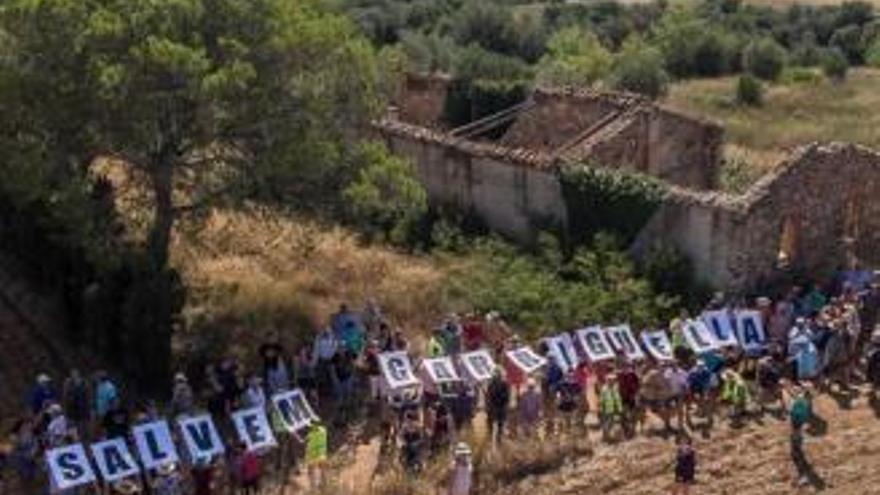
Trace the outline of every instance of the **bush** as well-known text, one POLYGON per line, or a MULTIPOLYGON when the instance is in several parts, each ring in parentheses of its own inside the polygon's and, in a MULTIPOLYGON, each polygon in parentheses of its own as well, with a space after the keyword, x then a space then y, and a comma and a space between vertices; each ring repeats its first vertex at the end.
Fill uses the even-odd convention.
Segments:
POLYGON ((647 46, 639 40, 632 40, 627 42, 615 61, 611 76, 611 85, 618 90, 639 93, 654 99, 664 95, 668 88, 669 76, 664 67, 662 56, 657 49, 647 46))
POLYGON ((835 49, 827 50, 823 57, 822 68, 825 75, 834 82, 841 82, 846 78, 850 65, 845 55, 839 50, 835 49))
POLYGON ((553 86, 590 86, 607 75, 613 63, 612 55, 608 51, 600 42, 595 34, 578 28, 566 28, 554 34, 548 43, 547 52, 538 65, 538 83, 553 86))
POLYGON ((671 246, 663 245, 657 245, 642 260, 639 267, 639 273, 650 281, 655 291, 663 294, 677 296, 691 310, 696 312, 702 309, 712 294, 712 290, 709 285, 698 279, 692 261, 681 251, 671 246))
POLYGON ((746 71, 759 78, 772 81, 776 80, 780 75, 784 69, 786 64, 787 54, 784 48, 773 40, 767 38, 751 43, 746 49, 743 56, 743 64, 746 71))
POLYGON ((657 209, 665 192, 665 187, 654 178, 613 169, 580 164, 571 164, 563 169, 560 178, 569 221, 568 227, 571 244, 578 245, 588 242, 601 231, 613 234, 625 244, 630 243, 657 209))
POLYGON ((746 74, 739 77, 737 85, 736 101, 740 104, 750 106, 761 106, 763 103, 763 95, 764 91, 762 83, 758 79, 750 75, 746 74))
POLYGON ((865 60, 866 64, 872 67, 880 68, 880 39, 878 39, 873 42, 869 48, 866 53, 865 60))
POLYGON ((840 51, 847 59, 850 64, 855 65, 859 65, 863 63, 865 58, 865 46, 863 41, 861 28, 856 25, 849 25, 836 30, 833 34, 829 42, 830 46, 840 51))
POLYGON ((674 299, 657 295, 647 280, 636 277, 634 267, 611 237, 599 234, 589 247, 578 249, 570 259, 564 259, 555 240, 544 237, 541 250, 533 254, 524 253, 497 239, 483 238, 472 241, 465 255, 457 254, 455 259, 459 261, 444 287, 446 300, 462 301, 465 306, 481 312, 497 311, 512 325, 523 330, 526 337, 534 338, 592 323, 628 322, 638 329, 667 320, 676 305, 674 299))
POLYGON ((787 84, 803 84, 816 85, 822 82, 824 78, 821 72, 817 69, 805 67, 793 67, 785 70, 780 77, 780 82, 787 84))
POLYGON ((354 153, 353 166, 358 172, 354 179, 343 191, 344 202, 348 219, 373 238, 379 238, 399 243, 405 242, 409 231, 427 211, 427 197, 424 188, 416 178, 413 166, 407 161, 399 157, 389 154, 382 144, 375 142, 363 142, 358 145, 354 153))

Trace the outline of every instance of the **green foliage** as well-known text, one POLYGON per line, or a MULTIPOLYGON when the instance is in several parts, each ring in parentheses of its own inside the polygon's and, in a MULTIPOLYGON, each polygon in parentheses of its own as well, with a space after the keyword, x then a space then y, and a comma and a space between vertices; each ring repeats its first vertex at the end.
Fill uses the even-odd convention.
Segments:
POLYGON ((847 74, 850 66, 846 56, 839 50, 834 49, 826 51, 823 57, 822 66, 823 71, 826 76, 833 81, 838 82, 845 80, 847 74))
POLYGON ((390 155, 382 144, 373 142, 365 142, 357 145, 354 155, 354 167, 358 172, 353 182, 349 184, 343 192, 348 216, 357 225, 374 238, 386 239, 399 244, 407 240, 407 236, 417 222, 427 212, 427 201, 426 192, 416 177, 413 165, 404 159, 390 155))
POLYGON ((658 98, 666 93, 669 81, 669 76, 664 68, 662 56, 658 49, 651 47, 638 38, 632 38, 625 43, 620 54, 616 57, 610 78, 612 86, 617 90, 639 93, 654 99, 658 98))
POLYGON ((835 30, 830 40, 830 46, 835 49, 839 50, 847 59, 851 65, 861 65, 864 61, 866 48, 862 34, 861 26, 851 24, 835 30))
POLYGON ((870 66, 876 68, 880 68, 880 38, 876 39, 868 49, 866 53, 866 63, 870 66))
POLYGON ((403 35, 400 45, 402 51, 406 54, 408 62, 413 70, 420 72, 451 72, 456 51, 458 48, 450 38, 442 37, 435 33, 429 34, 424 34, 412 32, 408 32, 403 35))
POLYGON ((667 70, 676 77, 698 76, 715 76, 728 72, 735 67, 738 45, 735 39, 723 27, 714 25, 706 19, 700 17, 697 11, 681 7, 671 8, 654 29, 652 40, 660 49, 665 61, 667 70))
POLYGON ((580 248, 569 260, 563 257, 555 239, 545 235, 536 254, 525 254, 510 245, 491 238, 478 239, 471 242, 464 257, 467 261, 452 274, 446 287, 446 298, 455 301, 464 301, 479 311, 498 311, 509 323, 522 330, 531 339, 590 323, 606 324, 628 322, 638 330, 667 320, 674 312, 676 299, 656 294, 648 281, 636 277, 634 267, 610 236, 601 235, 596 237, 588 248, 580 248))
POLYGON ((612 55, 602 45, 594 33, 577 28, 566 28, 557 32, 550 38, 547 49, 547 54, 543 57, 538 65, 538 83, 550 86, 589 86, 602 79, 608 74, 613 63, 612 55))
POLYGON ((763 105, 764 87, 760 80, 753 76, 748 74, 744 74, 738 78, 736 96, 736 100, 739 104, 749 106, 759 106, 763 105))
POLYGON ((665 193, 665 185, 652 177, 629 173, 615 169, 576 164, 572 164, 561 170, 561 180, 564 199, 566 204, 570 242, 574 245, 580 245, 590 240, 600 232, 608 232, 616 236, 625 244, 629 244, 658 208, 665 193))
POLYGON ((667 245, 659 245, 653 247, 643 258, 638 267, 638 273, 651 282, 653 289, 659 293, 676 295, 684 305, 692 311, 697 312, 703 309, 711 296, 712 292, 711 286, 698 279, 692 261, 678 249, 667 245))
POLYGON ((780 77, 779 81, 784 84, 800 84, 817 85, 824 81, 824 77, 818 69, 807 67, 790 67, 785 70, 780 77))
POLYGON ((543 51, 544 39, 542 27, 534 17, 526 16, 519 19, 514 18, 512 10, 501 5, 494 1, 488 0, 477 2, 465 2, 462 8, 453 15, 450 20, 451 33, 456 42, 463 46, 475 44, 489 51, 520 58, 532 62, 538 59, 543 51))
POLYGON ((744 53, 744 68, 753 75, 764 80, 773 81, 777 80, 786 66, 787 58, 787 54, 784 48, 772 39, 767 38, 755 41, 749 44, 744 53))
POLYGON ((530 67, 519 59, 502 55, 495 54, 476 45, 470 45, 455 52, 455 59, 452 69, 453 74, 457 79, 468 80, 518 81, 532 78, 533 71, 530 67))

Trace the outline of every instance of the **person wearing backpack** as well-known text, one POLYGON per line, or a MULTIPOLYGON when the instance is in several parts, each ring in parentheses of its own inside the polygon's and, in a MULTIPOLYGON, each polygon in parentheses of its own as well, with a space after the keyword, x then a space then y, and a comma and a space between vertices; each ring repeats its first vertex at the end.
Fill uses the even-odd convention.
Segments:
POLYGON ((486 395, 486 408, 489 434, 493 441, 500 441, 503 437, 504 429, 511 400, 511 388, 507 381, 503 377, 501 370, 497 370, 489 383, 486 395))
POLYGON ((807 483, 807 476, 809 472, 809 464, 803 449, 804 437, 803 428, 810 420, 812 416, 812 407, 809 396, 805 390, 801 388, 796 388, 793 393, 794 394, 789 411, 789 418, 791 426, 790 441, 790 456, 796 472, 798 485, 803 485, 807 483))

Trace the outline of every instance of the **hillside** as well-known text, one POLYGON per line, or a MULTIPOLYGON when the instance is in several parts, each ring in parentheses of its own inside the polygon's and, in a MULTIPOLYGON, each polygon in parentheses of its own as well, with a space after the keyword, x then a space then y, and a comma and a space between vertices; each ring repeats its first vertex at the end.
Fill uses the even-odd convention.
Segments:
MULTIPOLYGON (((751 421, 743 429, 718 428, 694 440, 699 457, 698 482, 691 493, 721 495, 729 494, 744 495, 800 493, 816 493, 816 487, 794 487, 792 466, 788 456, 788 424, 769 416, 761 421, 751 421)), ((597 446, 593 456, 577 459, 557 471, 519 481, 504 490, 509 495, 625 495, 658 495, 668 493, 672 482, 671 462, 674 456, 674 445, 671 440, 643 436, 624 444, 597 446)), ((864 495, 877 493, 877 485, 880 481, 880 407, 869 405, 864 388, 850 409, 842 409, 839 402, 826 395, 816 399, 817 413, 828 424, 826 433, 807 436, 806 451, 817 475, 815 482, 824 488, 823 494, 864 495)))

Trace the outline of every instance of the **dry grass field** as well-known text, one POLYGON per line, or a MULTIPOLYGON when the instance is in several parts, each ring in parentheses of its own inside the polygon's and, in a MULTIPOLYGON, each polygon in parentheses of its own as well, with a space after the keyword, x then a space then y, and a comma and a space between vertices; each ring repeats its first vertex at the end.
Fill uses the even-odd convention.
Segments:
POLYGON ((849 141, 880 148, 880 75, 880 69, 859 69, 851 71, 846 82, 834 84, 820 77, 814 82, 767 85, 763 106, 753 108, 736 105, 734 101, 737 79, 733 77, 689 80, 673 85, 665 102, 676 108, 714 119, 725 126, 727 142, 751 161, 762 166, 772 166, 790 149, 813 141, 849 141))

